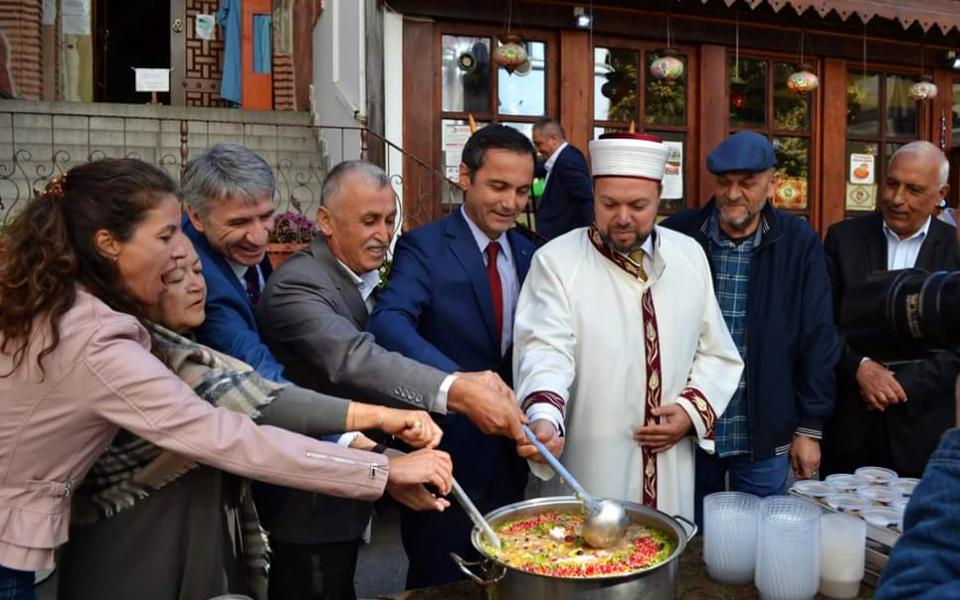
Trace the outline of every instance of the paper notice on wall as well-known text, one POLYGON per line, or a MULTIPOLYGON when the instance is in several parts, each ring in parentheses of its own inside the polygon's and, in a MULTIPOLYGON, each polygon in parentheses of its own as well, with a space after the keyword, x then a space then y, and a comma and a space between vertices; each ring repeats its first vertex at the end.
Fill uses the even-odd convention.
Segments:
POLYGON ((91 22, 90 0, 61 0, 61 11, 62 9, 61 21, 62 33, 66 35, 90 35, 91 31, 91 22))
POLYGON ((661 199, 668 200, 683 199, 683 143, 676 141, 664 141, 663 143, 671 150, 667 160, 664 171, 664 176, 662 180, 662 190, 661 199))
POLYGON ((135 68, 135 90, 138 92, 169 92, 169 69, 163 68, 135 68))
POLYGON ((864 184, 868 185, 874 183, 875 158, 872 154, 855 153, 850 154, 850 183, 855 184, 864 184))
POLYGON ((444 121, 442 129, 442 147, 445 172, 448 178, 456 180, 458 176, 463 147, 471 135, 469 125, 461 124, 456 122, 444 121))
POLYGON ((42 0, 42 25, 47 26, 51 26, 55 25, 56 19, 56 0, 42 0))
POLYGON ((216 36, 215 27, 215 15, 209 14, 198 14, 195 18, 195 38, 203 40, 214 40, 216 36))

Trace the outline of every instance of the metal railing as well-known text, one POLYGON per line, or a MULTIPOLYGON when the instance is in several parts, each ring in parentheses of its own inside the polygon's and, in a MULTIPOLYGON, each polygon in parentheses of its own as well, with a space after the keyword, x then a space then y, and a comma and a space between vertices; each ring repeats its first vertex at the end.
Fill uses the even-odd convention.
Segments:
POLYGON ((382 166, 396 189, 406 228, 430 222, 460 202, 460 187, 431 166, 376 133, 361 127, 297 124, 246 120, 184 119, 113 115, 71 114, 36 111, 0 111, 0 225, 4 224, 51 179, 66 172, 77 164, 106 157, 131 157, 157 164, 176 179, 180 178, 189 159, 215 143, 234 142, 248 146, 267 160, 275 174, 278 211, 293 210, 311 217, 319 205, 321 188, 327 172, 341 161, 351 159, 369 160, 382 166))

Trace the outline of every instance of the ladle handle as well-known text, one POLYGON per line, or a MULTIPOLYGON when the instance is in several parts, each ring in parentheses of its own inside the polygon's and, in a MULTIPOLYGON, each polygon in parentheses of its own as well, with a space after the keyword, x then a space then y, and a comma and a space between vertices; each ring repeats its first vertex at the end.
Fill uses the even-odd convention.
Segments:
POLYGON ((499 550, 503 547, 498 536, 459 484, 456 479, 452 479, 452 489, 454 497, 463 508, 474 524, 481 529, 483 533, 494 547, 499 550))
POLYGON ((553 454, 548 450, 527 425, 523 425, 523 430, 528 439, 537 449, 539 453, 547 462, 561 477, 567 484, 580 498, 589 511, 594 512, 598 510, 599 505, 553 454))

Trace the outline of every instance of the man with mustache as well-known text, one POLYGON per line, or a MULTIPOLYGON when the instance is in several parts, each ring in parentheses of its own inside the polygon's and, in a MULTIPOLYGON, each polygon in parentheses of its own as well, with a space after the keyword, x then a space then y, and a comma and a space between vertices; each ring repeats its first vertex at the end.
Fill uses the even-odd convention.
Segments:
POLYGON ((696 512, 700 523, 703 496, 728 489, 763 496, 783 494, 791 468, 796 479, 812 478, 819 467, 822 428, 834 405, 835 387, 834 369, 841 349, 833 326, 830 283, 819 237, 806 221, 775 209, 770 202, 776 183, 776 158, 772 144, 761 134, 744 130, 728 137, 707 156, 707 169, 714 176, 715 195, 703 208, 687 210, 664 221, 662 225, 687 234, 699 242, 710 261, 714 286, 721 311, 746 367, 736 391, 715 429, 715 453, 696 452, 696 512))
MULTIPOLYGON (((640 134, 606 134, 590 143, 596 224, 562 235, 538 250, 519 298, 514 334, 517 393, 536 433, 594 495, 639 503, 690 519, 694 513, 694 445, 712 453, 715 424, 736 388, 743 366, 715 299, 708 261, 699 245, 689 237, 655 225, 668 149, 657 137, 640 134)), ((530 465, 538 476, 549 481, 541 488, 548 495, 565 493, 552 470, 535 462, 530 465)), ((531 445, 521 445, 518 452, 537 461, 542 460, 531 445)))
MULTIPOLYGON (((870 353, 874 349, 845 343, 837 369, 837 404, 824 432, 823 474, 849 472, 866 465, 889 467, 905 477, 920 477, 942 434, 953 420, 952 392, 960 365, 960 350, 952 348, 916 359, 885 362, 870 353)), ((930 271, 952 271, 960 269, 960 254, 957 249, 954 228, 933 217, 936 207, 948 192, 949 163, 943 153, 928 141, 914 141, 899 148, 890 159, 885 179, 881 182, 877 213, 836 223, 828 231, 824 242, 828 269, 833 285, 834 310, 837 315, 846 295, 875 272, 915 268, 930 271)), ((837 324, 841 338, 847 333, 837 324)))
MULTIPOLYGON (((511 229, 529 199, 536 153, 530 140, 511 127, 494 124, 477 130, 463 147, 459 182, 464 191, 462 207, 446 218, 403 235, 398 241, 389 282, 381 295, 368 327, 382 346, 446 371, 491 369, 508 383, 512 381, 511 360, 514 305, 533 253, 532 243, 511 229)), ((525 464, 516 454, 514 443, 523 438, 519 432, 512 440, 495 437, 459 415, 449 415, 439 422, 445 433, 441 445, 453 458, 457 480, 483 513, 521 499, 528 474, 525 464)), ((476 556, 468 537, 472 524, 458 505, 435 516, 402 509, 402 537, 409 561, 407 588, 424 587, 464 577, 449 557, 452 550, 463 556, 476 556)))
MULTIPOLYGON (((323 183, 317 221, 320 231, 308 248, 293 255, 278 268, 264 290, 257 313, 264 339, 285 368, 285 376, 298 385, 327 393, 380 404, 406 404, 440 414, 455 412, 487 433, 518 437, 522 418, 510 389, 493 373, 453 373, 460 368, 436 368, 383 349, 364 329, 373 306, 381 268, 394 233, 397 214, 396 198, 388 176, 376 165, 360 161, 346 161, 331 169, 323 183)), ((354 599, 353 581, 360 541, 371 514, 373 504, 284 490, 269 528, 274 557, 270 580, 270 597, 275 600, 354 599)))

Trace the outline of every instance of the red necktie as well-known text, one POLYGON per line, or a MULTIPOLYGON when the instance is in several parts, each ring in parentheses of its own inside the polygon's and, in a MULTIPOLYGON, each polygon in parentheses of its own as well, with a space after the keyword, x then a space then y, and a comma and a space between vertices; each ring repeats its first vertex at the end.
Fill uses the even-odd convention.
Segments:
POLYGON ((503 319, 503 304, 501 280, 497 266, 497 257, 500 250, 500 246, 498 242, 494 241, 488 244, 486 248, 486 253, 488 258, 487 267, 487 276, 491 291, 493 304, 496 329, 496 340, 499 345, 501 342, 503 319))

